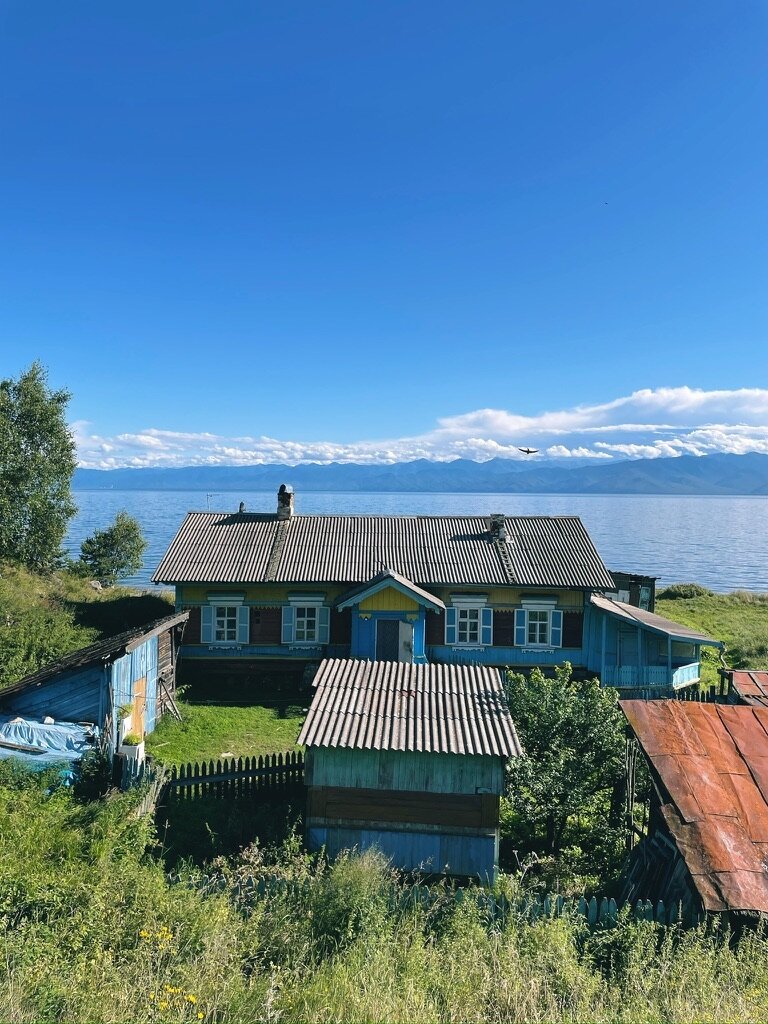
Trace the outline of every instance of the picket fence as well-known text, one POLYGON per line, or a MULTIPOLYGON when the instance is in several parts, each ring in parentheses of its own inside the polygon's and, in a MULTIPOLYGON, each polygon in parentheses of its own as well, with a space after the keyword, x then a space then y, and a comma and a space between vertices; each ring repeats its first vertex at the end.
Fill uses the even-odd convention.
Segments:
POLYGON ((262 791, 302 785, 304 777, 304 758, 302 753, 295 751, 268 755, 185 764, 171 769, 166 779, 167 794, 175 799, 192 799, 202 796, 213 796, 218 798, 247 797, 262 791))
MULTIPOLYGON (((445 889, 416 884, 394 891, 390 909, 405 910, 420 907, 427 911, 442 901, 451 900, 457 903, 472 899, 488 921, 504 925, 511 917, 531 923, 538 920, 578 916, 584 918, 588 926, 608 928, 617 926, 622 909, 631 920, 652 922, 666 926, 683 924, 680 903, 668 908, 662 901, 641 900, 623 908, 612 897, 566 898, 560 895, 528 896, 512 900, 502 894, 498 896, 479 886, 460 887, 445 889)), ((301 899, 314 886, 312 879, 295 881, 276 876, 255 878, 250 876, 233 883, 220 876, 203 875, 184 880, 179 875, 171 874, 167 877, 171 884, 184 884, 199 891, 204 896, 227 894, 242 912, 249 915, 258 901, 277 897, 301 899)))

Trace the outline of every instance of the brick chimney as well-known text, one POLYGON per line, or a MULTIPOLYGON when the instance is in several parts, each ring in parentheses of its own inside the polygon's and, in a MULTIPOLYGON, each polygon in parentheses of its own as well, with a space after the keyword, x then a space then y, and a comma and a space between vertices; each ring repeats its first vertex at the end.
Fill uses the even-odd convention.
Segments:
POLYGON ((281 521, 290 519, 294 513, 294 494, 285 484, 281 484, 277 497, 277 519, 281 521))
POLYGON ((502 513, 490 514, 490 535, 492 540, 507 541, 505 522, 506 516, 502 513))

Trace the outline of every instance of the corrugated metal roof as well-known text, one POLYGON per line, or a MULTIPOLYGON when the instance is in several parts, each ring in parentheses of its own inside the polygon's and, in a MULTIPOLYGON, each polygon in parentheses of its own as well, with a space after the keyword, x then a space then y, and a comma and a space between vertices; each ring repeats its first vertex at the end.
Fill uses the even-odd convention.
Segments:
POLYGON ((708 911, 737 910, 768 911, 768 708, 695 702, 626 700, 619 703, 654 770, 655 783, 661 797, 663 816, 708 911))
POLYGON ((608 589, 615 584, 578 517, 510 517, 505 520, 507 541, 492 539, 489 518, 441 516, 295 516, 279 523, 275 515, 245 513, 232 514, 189 512, 152 578, 157 583, 365 583, 386 567, 422 586, 446 584, 543 586, 608 589))
POLYGON ((346 659, 326 659, 321 664, 315 677, 316 692, 297 743, 309 746, 410 751, 508 757, 520 755, 521 748, 506 702, 498 670, 487 666, 423 665, 393 662, 375 662, 346 659))
POLYGON ((183 611, 151 622, 143 626, 135 627, 120 634, 103 639, 87 647, 70 653, 47 665, 16 683, 0 690, 0 703, 5 696, 19 693, 36 687, 64 671, 97 663, 108 663, 114 661, 129 649, 133 649, 146 639, 184 622, 189 618, 189 611, 183 611))
POLYGON ((601 595, 593 594, 590 599, 592 604, 599 609, 617 618, 636 625, 638 624, 653 631, 686 641, 691 641, 716 646, 722 646, 721 642, 704 633, 658 615, 649 611, 601 595))
POLYGON ((768 707, 768 671, 734 670, 731 674, 732 687, 745 704, 768 707))

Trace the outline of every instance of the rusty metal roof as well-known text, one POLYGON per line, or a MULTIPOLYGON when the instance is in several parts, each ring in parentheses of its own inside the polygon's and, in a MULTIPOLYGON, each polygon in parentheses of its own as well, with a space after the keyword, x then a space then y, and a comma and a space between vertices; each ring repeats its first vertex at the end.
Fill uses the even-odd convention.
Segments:
POLYGON ((492 538, 489 518, 444 516, 372 516, 296 515, 280 522, 275 514, 190 512, 153 575, 154 583, 365 583, 386 567, 421 586, 446 584, 543 586, 585 588, 612 588, 614 582, 578 517, 512 517, 505 519, 506 541, 492 538))
POLYGON ((704 633, 635 606, 609 598, 603 595, 592 594, 590 599, 591 603, 599 609, 621 620, 683 641, 699 643, 715 646, 722 647, 722 643, 704 633))
POLYGON ((519 755, 522 751, 506 702, 498 669, 485 666, 426 665, 392 662, 376 662, 347 659, 326 659, 321 663, 314 681, 316 692, 297 742, 308 746, 445 753, 507 757, 519 755))
POLYGON ((668 700, 653 701, 627 700, 619 702, 652 767, 652 776, 661 800, 663 815, 707 911, 740 910, 768 913, 768 708, 668 700))
POLYGON ((744 703, 759 706, 768 707, 768 671, 734 670, 731 674, 731 683, 733 688, 744 703))

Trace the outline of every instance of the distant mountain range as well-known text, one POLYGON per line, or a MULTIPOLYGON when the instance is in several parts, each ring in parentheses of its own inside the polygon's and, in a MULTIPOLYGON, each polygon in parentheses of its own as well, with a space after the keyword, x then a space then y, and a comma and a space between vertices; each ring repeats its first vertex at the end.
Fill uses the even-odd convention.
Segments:
POLYGON ((78 469, 74 477, 74 489, 236 491, 276 491, 282 482, 301 492, 461 492, 563 494, 619 494, 768 495, 768 455, 752 454, 739 455, 725 454, 621 461, 596 465, 589 461, 545 462, 497 459, 481 463, 462 459, 447 464, 425 460, 390 465, 332 464, 228 466, 206 466, 102 470, 78 469))

